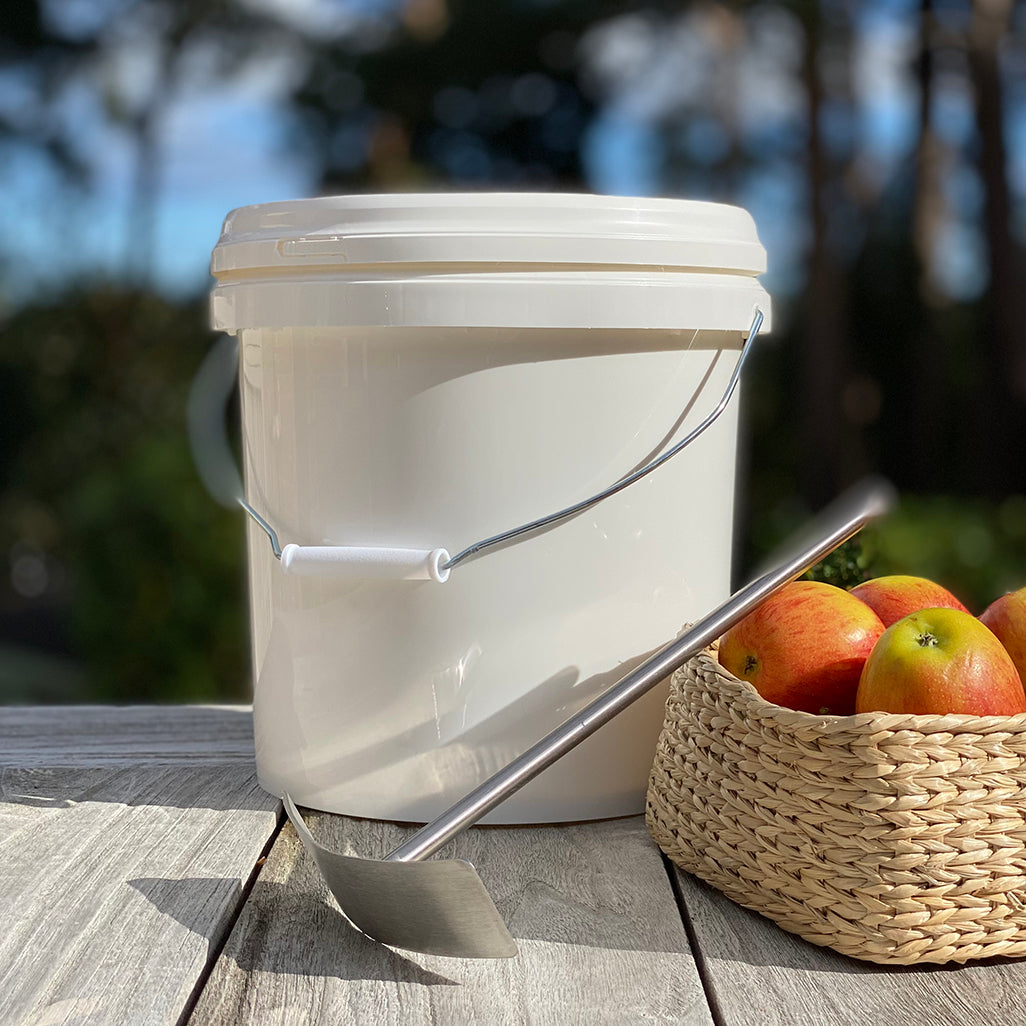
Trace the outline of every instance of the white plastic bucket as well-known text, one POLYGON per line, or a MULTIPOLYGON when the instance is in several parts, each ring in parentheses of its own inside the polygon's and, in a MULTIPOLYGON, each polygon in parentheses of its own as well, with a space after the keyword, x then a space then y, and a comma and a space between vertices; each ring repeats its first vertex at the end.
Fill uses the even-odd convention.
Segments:
MULTIPOLYGON (((241 208, 229 214, 213 256, 212 324, 239 338, 246 500, 286 546, 413 549, 451 552, 589 496, 658 455, 707 417, 725 390, 757 307, 769 316, 769 300, 756 279, 766 260, 751 218, 739 208, 696 202, 547 194, 337 196, 241 208)), ((583 513, 470 558, 439 579, 406 580, 388 566, 317 565, 326 575, 298 574, 275 555, 267 532, 251 519, 248 537, 257 768, 262 786, 306 806, 363 817, 423 822, 433 817, 594 697, 728 594, 733 517, 737 399, 706 433, 659 469, 583 513)), ((485 822, 565 821, 640 813, 666 693, 657 688, 497 809, 485 822)))

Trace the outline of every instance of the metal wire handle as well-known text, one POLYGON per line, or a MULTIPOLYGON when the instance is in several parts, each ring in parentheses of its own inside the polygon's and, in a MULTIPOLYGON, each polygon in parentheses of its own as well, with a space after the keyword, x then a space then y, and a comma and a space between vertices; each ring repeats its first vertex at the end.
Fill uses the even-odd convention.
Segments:
POLYGON ((273 528, 260 513, 253 508, 244 497, 240 496, 236 498, 239 504, 250 516, 265 532, 269 538, 273 554, 277 560, 281 560, 282 556, 282 549, 276 532, 273 528))
MULTIPOLYGON (((596 494, 558 511, 476 542, 439 564, 441 570, 446 573, 463 562, 487 550, 531 532, 538 530, 573 516, 620 492, 657 469, 693 442, 713 424, 725 410, 738 384, 743 366, 752 348, 752 342, 758 334, 764 321, 764 313, 756 306, 751 326, 743 343, 738 359, 722 397, 707 417, 679 442, 644 466, 620 479, 596 494)), ((282 548, 275 530, 243 497, 238 497, 239 504, 267 534, 275 557, 281 561, 282 548)))
POLYGON ((487 549, 577 514, 628 487, 661 466, 700 436, 724 411, 738 384, 742 367, 751 349, 751 342, 760 330, 764 317, 760 309, 756 308, 752 324, 726 389, 720 401, 707 417, 681 441, 643 467, 626 476, 602 491, 567 508, 485 539, 463 549, 443 564, 443 569, 450 570, 465 560, 487 549))

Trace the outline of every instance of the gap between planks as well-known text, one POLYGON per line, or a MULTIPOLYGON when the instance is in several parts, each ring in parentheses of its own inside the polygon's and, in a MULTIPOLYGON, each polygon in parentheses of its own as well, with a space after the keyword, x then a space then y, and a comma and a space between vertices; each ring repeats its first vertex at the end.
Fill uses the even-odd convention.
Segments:
POLYGON ((188 1026, 202 994, 240 918, 269 855, 281 832, 287 818, 283 804, 279 801, 276 810, 276 818, 275 825, 257 859, 249 876, 239 894, 235 909, 222 930, 210 945, 206 961, 198 977, 195 985, 184 1005, 176 1026, 188 1026))
POLYGON ((680 886, 680 879, 674 865, 664 853, 660 854, 695 963, 696 969, 704 991, 707 1003, 715 1026, 727 1026, 727 1021, 720 1004, 710 969, 688 907, 680 886))

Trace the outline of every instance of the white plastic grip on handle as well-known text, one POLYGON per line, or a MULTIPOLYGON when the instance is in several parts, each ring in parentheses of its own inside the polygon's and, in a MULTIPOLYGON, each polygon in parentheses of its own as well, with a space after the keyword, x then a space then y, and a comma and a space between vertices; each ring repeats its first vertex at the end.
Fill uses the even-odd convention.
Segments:
POLYGON ((302 546, 287 543, 281 550, 280 562, 283 572, 290 575, 341 578, 409 580, 431 580, 442 584, 449 578, 450 570, 443 565, 449 560, 449 553, 443 548, 425 549, 343 546, 302 546))

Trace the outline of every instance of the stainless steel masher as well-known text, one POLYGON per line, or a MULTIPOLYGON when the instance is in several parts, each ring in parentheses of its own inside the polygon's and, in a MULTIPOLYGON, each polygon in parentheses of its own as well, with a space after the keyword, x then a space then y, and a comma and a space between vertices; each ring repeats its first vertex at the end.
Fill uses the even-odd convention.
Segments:
POLYGON ((892 505, 893 491, 884 481, 867 481, 846 493, 809 525, 800 541, 773 559, 773 566, 593 701, 381 859, 346 856, 328 850, 314 839, 289 795, 283 795, 285 809, 307 850, 311 853, 345 916, 366 935, 380 942, 409 950, 460 957, 508 957, 517 954, 517 947, 472 863, 457 859, 428 860, 432 854, 519 789, 720 636, 776 590, 796 578, 892 505))

